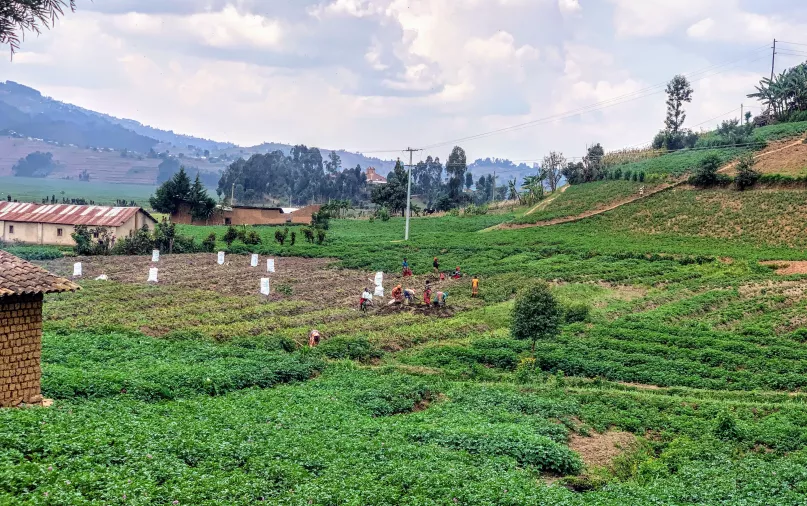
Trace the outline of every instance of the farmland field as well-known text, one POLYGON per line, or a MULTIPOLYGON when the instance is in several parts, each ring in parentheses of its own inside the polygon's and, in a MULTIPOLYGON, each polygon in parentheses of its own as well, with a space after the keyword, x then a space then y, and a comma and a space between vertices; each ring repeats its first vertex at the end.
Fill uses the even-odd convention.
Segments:
POLYGON ((533 223, 571 216, 575 216, 584 212, 604 207, 609 204, 637 194, 645 184, 637 182, 619 180, 617 181, 602 181, 573 185, 560 194, 540 210, 526 215, 515 221, 519 223, 533 223))
MULTIPOLYGON (((160 283, 146 284, 149 257, 121 257, 42 260, 44 266, 66 275, 75 260, 84 262, 83 291, 46 298, 42 392, 55 403, 48 409, 0 410, 0 504, 502 504, 618 505, 633 504, 801 504, 807 491, 807 329, 807 276, 778 274, 757 260, 806 259, 777 220, 761 233, 722 234, 703 220, 675 228, 637 203, 591 220, 554 227, 485 231, 514 215, 413 219, 411 244, 401 243, 403 220, 378 221, 334 220, 323 245, 302 241, 281 246, 272 240, 276 227, 255 227, 264 242, 254 247, 235 242, 221 267, 213 254, 164 255, 158 264, 160 283), (537 279, 547 279, 562 306, 585 305, 588 314, 567 318, 558 339, 537 342, 534 360, 528 343, 509 337, 514 293, 537 279), (388 308, 380 301, 365 314, 358 310, 358 296, 376 270, 385 270, 387 291, 397 282, 421 291, 436 255, 447 272, 457 266, 481 279, 480 298, 471 298, 469 280, 431 281, 448 294, 446 309, 388 308), (324 343, 312 350, 305 346, 310 328, 321 330, 324 343), (401 280, 398 269, 405 255, 415 271, 414 279, 401 280), (272 278, 273 295, 258 295, 260 277, 272 278), (261 253, 259 268, 249 267, 248 249, 261 253), (278 272, 266 275, 265 259, 276 258, 278 272), (110 281, 90 280, 105 273, 110 281)), ((743 223, 748 208, 749 226, 760 229, 798 195, 678 191, 681 204, 696 218, 724 211, 726 220, 743 223)), ((214 232, 221 237, 225 227, 179 227, 199 240, 214 232)))
POLYGON ((83 198, 100 205, 113 204, 119 199, 134 201, 139 205, 149 207, 149 199, 156 189, 156 186, 150 185, 114 183, 96 181, 84 182, 73 180, 27 178, 8 176, 0 176, 0 198, 6 199, 8 195, 21 202, 40 202, 46 197, 50 198, 55 195, 60 202, 62 198, 73 199, 83 198))

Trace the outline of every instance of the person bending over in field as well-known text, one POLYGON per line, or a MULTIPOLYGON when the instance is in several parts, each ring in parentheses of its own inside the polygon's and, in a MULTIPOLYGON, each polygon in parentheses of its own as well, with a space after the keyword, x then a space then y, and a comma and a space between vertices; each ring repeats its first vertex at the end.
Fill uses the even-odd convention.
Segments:
POLYGON ((439 291, 435 293, 435 298, 432 304, 436 307, 443 306, 445 306, 446 297, 447 295, 445 292, 439 291))
POLYGON ((404 297, 408 305, 409 304, 414 303, 416 294, 414 290, 412 289, 405 289, 404 292, 404 297))
POLYGON ((321 339, 319 331, 315 329, 312 329, 309 333, 309 347, 313 348, 314 347, 318 346, 320 343, 320 339, 321 339))
POLYGON ((407 277, 413 275, 412 271, 409 266, 407 259, 408 258, 404 258, 403 260, 402 267, 402 273, 403 277, 407 277))
POLYGON ((387 305, 400 304, 403 302, 403 292, 402 285, 398 284, 392 291, 391 294, 392 300, 387 305))
POLYGON ((429 306, 431 303, 431 299, 432 291, 429 282, 427 281, 423 296, 423 302, 425 306, 429 306))
POLYGON ((460 266, 457 266, 451 277, 453 279, 459 279, 463 277, 460 266))
POLYGON ((439 275, 439 262, 438 257, 434 257, 433 266, 435 275, 439 275))

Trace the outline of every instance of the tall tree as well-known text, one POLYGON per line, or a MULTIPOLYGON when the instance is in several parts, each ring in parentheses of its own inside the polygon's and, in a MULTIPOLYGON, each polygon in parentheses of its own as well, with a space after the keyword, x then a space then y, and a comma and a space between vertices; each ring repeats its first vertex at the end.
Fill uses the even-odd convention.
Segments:
POLYGON ((390 212, 405 215, 407 191, 408 175, 399 158, 394 169, 387 177, 387 184, 377 186, 372 190, 371 201, 377 205, 386 207, 390 212))
POLYGON ((180 204, 190 200, 191 184, 190 180, 183 166, 180 170, 170 179, 164 183, 156 190, 155 195, 150 198, 150 204, 154 210, 161 213, 172 214, 176 212, 180 204))
POLYGON ((329 158, 328 162, 326 162, 325 166, 328 173, 333 175, 339 172, 341 168, 341 159, 339 155, 334 151, 329 152, 329 158))
POLYGON ((686 114, 683 108, 683 103, 691 103, 693 91, 689 82, 685 76, 681 75, 676 75, 668 84, 666 90, 668 97, 666 102, 667 108, 667 116, 665 122, 666 131, 672 134, 677 134, 683 125, 686 118, 686 114))
POLYGON ((446 164, 446 172, 449 177, 448 185, 449 197, 457 203, 461 200, 462 189, 465 181, 464 177, 467 170, 467 159, 465 151, 460 146, 455 146, 450 155, 446 164))
POLYGON ((550 154, 544 157, 542 163, 542 167, 547 173, 547 177, 546 179, 552 192, 556 191, 558 183, 562 176, 561 171, 566 163, 566 159, 561 152, 550 151, 550 154))
POLYGON ((465 187, 468 191, 473 186, 474 182, 472 173, 468 172, 465 175, 465 187))
POLYGON ((20 43, 26 32, 33 32, 39 35, 43 29, 50 29, 57 19, 63 15, 65 7, 75 12, 75 0, 0 0, 0 44, 9 44, 12 56, 20 47, 20 43))
POLYGON ((600 143, 597 143, 587 148, 587 153, 583 160, 583 170, 582 174, 583 182, 589 182, 598 180, 601 177, 603 164, 604 150, 600 143))
POLYGON ((192 219, 201 221, 206 220, 212 215, 216 205, 216 201, 209 196, 200 179, 198 171, 195 180, 190 189, 188 197, 188 202, 191 208, 192 219))

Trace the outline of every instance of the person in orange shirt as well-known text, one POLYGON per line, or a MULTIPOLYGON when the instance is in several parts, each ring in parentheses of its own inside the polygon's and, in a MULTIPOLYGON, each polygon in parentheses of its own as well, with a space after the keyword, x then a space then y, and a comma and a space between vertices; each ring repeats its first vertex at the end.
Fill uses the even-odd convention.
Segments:
POLYGON ((320 342, 320 334, 318 330, 314 329, 310 331, 309 336, 309 347, 313 348, 314 347, 318 346, 320 342))
POLYGON ((477 275, 474 275, 472 282, 472 297, 478 297, 479 285, 479 280, 477 275))

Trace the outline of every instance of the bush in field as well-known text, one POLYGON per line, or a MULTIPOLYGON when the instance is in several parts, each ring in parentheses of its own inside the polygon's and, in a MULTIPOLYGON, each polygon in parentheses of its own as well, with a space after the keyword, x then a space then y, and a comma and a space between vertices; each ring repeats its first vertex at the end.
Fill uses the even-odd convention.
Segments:
POLYGON ((262 243, 261 237, 255 230, 247 232, 242 240, 242 242, 247 245, 257 245, 262 243))
POLYGON ((150 254, 154 247, 154 242, 150 231, 146 225, 130 237, 126 237, 116 243, 113 249, 113 254, 126 255, 143 255, 150 254))
POLYGON ((586 321, 590 313, 590 309, 588 305, 584 303, 575 303, 567 305, 564 309, 564 319, 566 323, 577 323, 586 321))
POLYGON ((107 228, 99 227, 90 229, 85 225, 77 225, 71 235, 76 244, 74 250, 77 255, 109 255, 112 248, 112 235, 107 228))
POLYGON ((236 228, 230 225, 227 230, 222 239, 227 245, 229 248, 232 244, 238 237, 238 232, 236 228))
POLYGON ((216 245, 216 237, 215 233, 210 233, 207 238, 203 240, 202 244, 204 251, 209 252, 214 252, 216 245))
POLYGON ((645 174, 644 172, 640 172, 639 175, 639 182, 644 182, 645 180, 645 174))
POLYGON ((274 238, 275 236, 275 241, 279 243, 282 247, 283 246, 287 238, 289 233, 289 229, 285 227, 283 231, 279 230, 275 231, 274 238))
POLYGON ((691 179, 692 184, 703 187, 714 185, 718 179, 717 172, 722 164, 722 160, 720 156, 716 154, 710 154, 702 159, 694 175, 691 179))
POLYGON ((511 334, 515 339, 532 341, 532 351, 534 352, 536 341, 541 340, 547 340, 558 335, 562 314, 562 310, 551 292, 548 284, 541 282, 529 288, 516 299, 513 311, 513 319, 511 329, 511 334))
POLYGON ((296 231, 292 231, 291 233, 290 240, 290 245, 293 246, 295 245, 296 241, 296 231))
POLYGON ((723 410, 717 417, 714 433, 716 437, 724 441, 739 441, 743 439, 743 435, 741 430, 738 426, 736 421, 732 415, 727 411, 723 410))
POLYGON ((315 240, 315 235, 314 231, 310 228, 307 227, 302 229, 303 234, 305 238, 306 242, 311 243, 313 244, 315 240))
POLYGON ((380 221, 386 222, 390 220, 390 214, 388 209, 384 205, 376 210, 375 215, 376 218, 382 220, 380 221))
POLYGON ((760 179, 760 174, 756 171, 753 168, 756 162, 752 154, 746 154, 741 157, 738 163, 737 170, 737 175, 735 178, 735 184, 738 190, 742 191, 754 185, 760 179))
POLYGON ((326 231, 323 229, 318 229, 316 230, 317 236, 317 244, 321 245, 325 241, 326 235, 326 231))

